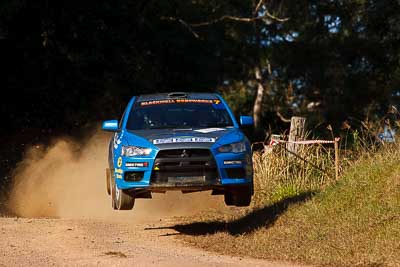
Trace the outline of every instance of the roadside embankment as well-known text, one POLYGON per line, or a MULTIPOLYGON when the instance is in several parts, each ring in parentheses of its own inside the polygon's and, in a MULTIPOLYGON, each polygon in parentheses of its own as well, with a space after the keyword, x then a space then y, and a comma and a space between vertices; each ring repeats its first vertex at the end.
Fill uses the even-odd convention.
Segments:
POLYGON ((239 209, 224 213, 206 214, 202 217, 187 218, 186 223, 173 227, 179 231, 186 242, 198 247, 227 254, 240 255, 318 265, 349 266, 400 266, 400 150, 398 146, 391 146, 382 149, 376 153, 363 156, 348 167, 339 181, 328 185, 318 192, 308 191, 295 193, 282 199, 268 198, 265 204, 244 211, 239 209))

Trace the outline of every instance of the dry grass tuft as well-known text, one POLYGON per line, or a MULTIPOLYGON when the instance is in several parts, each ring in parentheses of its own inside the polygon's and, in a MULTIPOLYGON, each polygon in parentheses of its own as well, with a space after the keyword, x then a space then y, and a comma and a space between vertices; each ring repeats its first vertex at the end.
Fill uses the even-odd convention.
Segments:
POLYGON ((316 145, 318 146, 301 146, 297 156, 287 153, 285 146, 275 146, 264 152, 255 152, 253 156, 255 176, 255 189, 257 193, 255 196, 255 206, 263 205, 269 202, 273 202, 282 200, 286 198, 295 196, 305 192, 318 191, 328 185, 335 181, 334 160, 334 152, 332 145, 328 146, 316 145))

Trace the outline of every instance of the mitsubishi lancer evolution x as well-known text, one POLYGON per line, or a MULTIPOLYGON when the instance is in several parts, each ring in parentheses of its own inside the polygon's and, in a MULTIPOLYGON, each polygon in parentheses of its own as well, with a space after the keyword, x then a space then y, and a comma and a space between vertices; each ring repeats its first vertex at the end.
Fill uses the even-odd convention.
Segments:
POLYGON ((225 204, 229 206, 249 206, 253 193, 253 172, 251 144, 241 129, 253 125, 253 117, 241 116, 238 123, 228 105, 220 95, 211 93, 185 93, 177 92, 136 96, 131 98, 120 121, 116 120, 103 121, 102 130, 114 132, 109 144, 108 168, 106 170, 106 178, 107 192, 111 197, 113 209, 124 210, 132 209, 136 198, 151 198, 152 193, 164 193, 170 190, 177 190, 187 193, 210 190, 213 195, 224 195, 225 204))

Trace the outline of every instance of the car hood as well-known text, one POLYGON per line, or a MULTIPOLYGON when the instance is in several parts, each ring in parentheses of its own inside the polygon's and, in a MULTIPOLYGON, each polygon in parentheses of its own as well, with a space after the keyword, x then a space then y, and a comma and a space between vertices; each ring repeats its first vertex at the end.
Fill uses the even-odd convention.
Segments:
POLYGON ((138 142, 143 143, 145 138, 147 147, 149 145, 164 149, 175 148, 179 146, 181 148, 209 148, 213 146, 218 146, 241 141, 245 138, 243 134, 239 129, 232 127, 226 128, 212 128, 190 129, 164 129, 142 130, 130 130, 125 137, 129 144, 130 145, 136 145, 138 146, 146 144, 139 144, 138 142), (137 139, 143 140, 141 142, 137 139))

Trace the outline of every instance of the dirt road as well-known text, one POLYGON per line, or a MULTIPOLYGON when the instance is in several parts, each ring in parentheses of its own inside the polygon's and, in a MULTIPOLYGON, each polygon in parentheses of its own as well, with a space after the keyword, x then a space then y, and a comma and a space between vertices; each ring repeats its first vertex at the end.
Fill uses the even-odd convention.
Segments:
POLYGON ((0 218, 0 266, 41 266, 45 265, 68 266, 184 266, 290 266, 279 263, 273 263, 260 260, 219 255, 188 247, 176 239, 177 232, 168 228, 175 223, 175 219, 162 219, 145 222, 135 223, 133 216, 117 217, 113 220, 103 219, 40 219, 18 218, 0 218))
POLYGON ((211 196, 209 192, 189 194, 184 195, 179 192, 169 192, 165 195, 155 195, 153 199, 138 199, 132 211, 112 211, 110 200, 106 193, 104 172, 107 165, 107 145, 110 136, 100 132, 92 135, 88 140, 77 143, 67 139, 54 140, 50 146, 35 145, 28 149, 23 160, 18 164, 13 174, 14 183, 7 208, 20 217, 0 218, 0 266, 94 266, 260 266, 287 266, 260 260, 218 255, 186 246, 181 240, 176 238, 177 233, 172 226, 182 223, 178 216, 194 215, 210 210, 222 212, 227 210, 221 196, 211 196))

